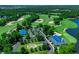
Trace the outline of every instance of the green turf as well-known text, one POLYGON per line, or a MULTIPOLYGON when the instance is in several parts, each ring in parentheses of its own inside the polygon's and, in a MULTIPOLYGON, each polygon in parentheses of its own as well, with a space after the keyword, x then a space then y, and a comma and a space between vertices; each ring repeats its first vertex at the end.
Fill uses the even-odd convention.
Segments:
MULTIPOLYGON (((20 21, 16 22, 9 26, 0 26, 0 37, 1 39, 1 34, 7 32, 16 28, 17 27, 17 23, 21 24, 22 22, 23 21, 20 21)), ((27 17, 29 17, 29 15, 24 16, 27 17)))
POLYGON ((77 28, 77 24, 72 21, 70 21, 66 19, 66 20, 61 21, 61 25, 66 28, 77 28))
POLYGON ((66 40, 68 44, 75 43, 73 44, 77 43, 77 39, 76 39, 72 36, 65 32, 62 34, 62 37, 66 40))
POLYGON ((62 22, 61 20, 61 25, 56 27, 54 31, 58 32, 59 33, 63 33, 64 29, 73 28, 77 28, 78 27, 76 23, 73 22, 68 20, 63 20, 62 22))
POLYGON ((45 25, 51 25, 49 23, 51 20, 52 22, 54 18, 58 18, 60 16, 57 16, 51 15, 51 18, 47 17, 49 16, 44 14, 43 15, 39 15, 40 19, 43 19, 43 22, 42 23, 38 23, 34 22, 32 23, 32 27, 36 27, 40 24, 45 25))
POLYGON ((59 16, 53 15, 51 15, 51 17, 52 19, 57 18, 59 18, 59 16))
POLYGON ((38 16, 42 19, 48 20, 48 18, 49 20, 48 15, 42 14, 44 15, 40 15, 38 16))
POLYGON ((68 44, 72 43, 76 43, 77 41, 74 37, 65 32, 66 29, 71 28, 77 28, 78 27, 77 24, 71 21, 67 20, 64 20, 62 21, 60 26, 56 27, 54 31, 62 34, 62 37, 66 40, 68 44))

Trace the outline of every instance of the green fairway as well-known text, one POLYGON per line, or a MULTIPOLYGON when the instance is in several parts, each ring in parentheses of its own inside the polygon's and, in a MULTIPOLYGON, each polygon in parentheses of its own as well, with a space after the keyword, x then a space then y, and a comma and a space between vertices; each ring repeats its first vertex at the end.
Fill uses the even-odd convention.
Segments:
POLYGON ((66 19, 66 20, 61 21, 61 25, 65 28, 77 28, 77 24, 72 21, 70 21, 66 19))
POLYGON ((45 25, 49 25, 49 26, 54 24, 50 22, 54 22, 53 21, 54 18, 58 18, 60 16, 57 16, 51 15, 51 18, 48 17, 48 15, 43 14, 45 15, 39 15, 40 19, 43 19, 43 22, 41 23, 37 22, 33 22, 32 25, 32 27, 35 27, 39 25, 40 24, 45 25))
MULTIPOLYGON (((21 21, 16 21, 13 23, 11 24, 13 25, 4 26, 0 26, 0 37, 1 39, 1 34, 12 30, 16 28, 17 27, 17 23, 21 24, 22 23, 22 19, 21 21)), ((29 15, 25 15, 27 16, 24 16, 24 18, 27 17, 29 17, 29 15)))
POLYGON ((42 19, 48 20, 48 18, 49 20, 48 15, 43 14, 38 16, 42 19))
POLYGON ((53 15, 51 15, 51 17, 52 19, 57 18, 59 18, 59 16, 53 15))
POLYGON ((68 44, 72 43, 76 43, 77 41, 74 37, 65 32, 66 29, 71 28, 77 28, 78 27, 77 24, 71 21, 67 20, 64 20, 62 21, 60 26, 56 27, 54 31, 55 31, 62 34, 62 37, 66 40, 68 44))
POLYGON ((54 31, 55 31, 59 33, 63 33, 64 30, 70 28, 77 28, 78 27, 77 24, 71 21, 67 20, 63 20, 62 22, 61 20, 61 25, 57 27, 56 27, 54 31))
POLYGON ((68 44, 75 43, 73 44, 77 43, 77 40, 72 36, 65 32, 62 34, 62 37, 66 40, 68 44))

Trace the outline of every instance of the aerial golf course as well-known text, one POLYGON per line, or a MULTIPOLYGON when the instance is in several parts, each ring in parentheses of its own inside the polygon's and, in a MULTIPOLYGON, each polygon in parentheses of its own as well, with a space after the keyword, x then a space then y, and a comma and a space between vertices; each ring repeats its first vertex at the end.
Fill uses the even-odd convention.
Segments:
POLYGON ((22 7, 24 8, 10 8, 12 9, 6 8, 8 9, 4 8, 4 10, 1 6, 0 13, 0 54, 69 54, 78 53, 79 49, 79 42, 78 44, 79 40, 79 9, 75 10, 75 7, 74 9, 70 9, 60 8, 57 9, 57 7, 53 8, 54 6, 53 7, 47 6, 45 8, 41 6, 38 7, 34 6, 34 8, 22 7))

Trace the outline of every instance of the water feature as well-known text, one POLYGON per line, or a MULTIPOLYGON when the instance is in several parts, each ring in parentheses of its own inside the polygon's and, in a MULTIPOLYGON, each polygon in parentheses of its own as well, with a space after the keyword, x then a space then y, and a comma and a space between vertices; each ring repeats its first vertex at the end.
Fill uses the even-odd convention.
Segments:
POLYGON ((70 28, 66 30, 66 32, 73 36, 77 39, 77 42, 75 46, 77 53, 79 53, 79 38, 78 40, 77 35, 79 32, 79 19, 74 19, 73 22, 75 22, 78 26, 78 28, 76 28, 70 29, 70 28))

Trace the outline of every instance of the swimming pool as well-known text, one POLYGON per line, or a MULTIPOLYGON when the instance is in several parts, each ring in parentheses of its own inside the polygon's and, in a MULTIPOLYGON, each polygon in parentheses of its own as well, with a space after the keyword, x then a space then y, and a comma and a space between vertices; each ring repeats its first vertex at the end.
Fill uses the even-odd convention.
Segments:
POLYGON ((56 34, 55 34, 51 36, 51 40, 55 46, 56 45, 66 44, 66 41, 58 35, 56 34))

